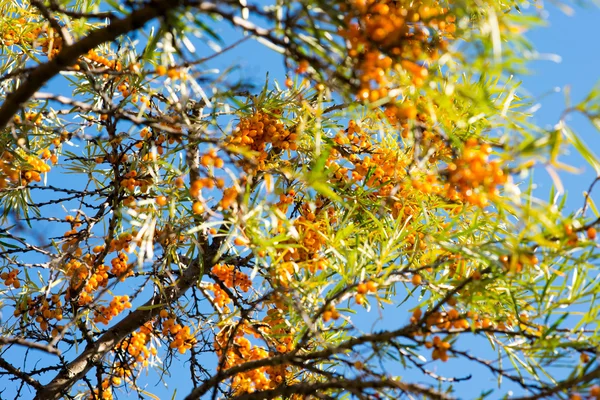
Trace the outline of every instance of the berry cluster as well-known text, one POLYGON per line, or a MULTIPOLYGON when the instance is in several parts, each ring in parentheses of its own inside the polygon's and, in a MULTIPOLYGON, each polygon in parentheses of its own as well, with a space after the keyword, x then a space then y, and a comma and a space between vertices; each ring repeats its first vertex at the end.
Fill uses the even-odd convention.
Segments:
POLYGON ((21 284, 17 276, 19 274, 19 270, 17 269, 13 269, 9 272, 4 272, 0 274, 0 279, 4 280, 4 285, 9 287, 12 286, 16 289, 20 288, 21 284))
POLYGON ((191 332, 190 326, 183 326, 177 323, 174 317, 166 310, 161 310, 160 317, 164 319, 162 323, 162 334, 165 336, 171 336, 173 340, 171 342, 169 346, 173 349, 177 349, 180 354, 183 354, 194 346, 197 340, 191 332))
POLYGON ((479 145, 478 140, 474 138, 469 138, 465 144, 465 148, 460 157, 456 159, 453 163, 449 163, 446 170, 448 175, 447 197, 452 200, 461 200, 477 206, 485 207, 491 199, 495 198, 498 194, 497 186, 506 183, 506 176, 500 165, 498 160, 489 161, 488 158, 492 150, 490 145, 486 144, 479 145))
POLYGON ((213 274, 229 288, 239 287, 243 292, 247 292, 251 286, 251 281, 247 274, 236 270, 234 266, 225 264, 216 264, 211 270, 213 274))
POLYGON ((109 252, 115 252, 115 251, 119 252, 125 250, 125 251, 129 250, 131 245, 134 241, 134 239, 138 232, 134 230, 135 231, 129 232, 125 232, 121 233, 118 237, 110 242, 109 248, 109 252))
POLYGON ((2 36, 0 36, 0 45, 9 47, 7 46, 19 45, 20 47, 27 48, 33 46, 34 43, 43 44, 39 40, 40 36, 42 36, 44 29, 41 25, 30 30, 28 29, 24 29, 27 25, 28 21, 24 18, 15 19, 7 18, 3 18, 0 22, 0 32, 2 32, 2 36))
POLYGON ((67 289, 66 300, 70 300, 72 296, 79 292, 78 304, 81 306, 91 303, 93 299, 92 294, 100 287, 106 287, 108 283, 108 275, 109 267, 103 264, 99 266, 90 274, 91 265, 74 260, 70 260, 66 266, 66 275, 71 277, 71 283, 69 289, 67 289))
POLYGON ((131 304, 129 301, 129 296, 126 295, 122 296, 115 296, 111 301, 108 307, 100 306, 95 310, 94 315, 94 323, 103 323, 104 325, 108 325, 109 321, 113 318, 117 316, 126 309, 131 308, 131 304))
POLYGON ((206 287, 206 288, 214 293, 213 300, 214 304, 219 307, 222 308, 232 301, 231 300, 225 291, 217 284, 209 283, 206 287))
POLYGON ((323 322, 327 323, 331 320, 335 320, 339 319, 340 315, 339 311, 334 307, 336 306, 330 306, 323 312, 322 317, 323 322))
MULTIPOLYGON (((52 320, 61 321, 63 318, 62 307, 62 303, 58 294, 53 294, 49 299, 45 298, 41 295, 34 299, 28 298, 15 307, 14 315, 19 316, 26 313, 31 317, 35 317, 35 321, 39 324, 41 331, 47 331, 52 320)), ((56 326, 52 331, 52 335, 56 336, 61 327, 56 326)))
POLYGON ((362 305, 364 303, 365 299, 365 295, 369 293, 375 293, 377 290, 377 285, 376 283, 372 281, 367 281, 369 282, 362 282, 357 285, 356 289, 355 300, 358 305, 362 305))
POLYGON ((49 172, 52 168, 43 161, 51 157, 46 158, 46 151, 42 152, 41 159, 31 155, 26 155, 19 151, 19 161, 14 155, 7 151, 3 151, 0 156, 0 189, 7 187, 9 183, 27 185, 33 182, 41 182, 41 174, 49 172))
MULTIPOLYGON (((275 339, 275 350, 279 353, 285 353, 293 350, 294 346, 292 333, 295 331, 285 323, 284 317, 280 309, 272 308, 267 311, 267 315, 262 320, 270 327, 266 330, 275 339)), ((332 314, 338 312, 332 308, 331 310, 332 314)))
POLYGON ((282 150, 297 150, 297 134, 289 132, 276 115, 271 113, 259 111, 250 116, 242 118, 227 140, 227 144, 235 146, 243 146, 251 150, 259 153, 255 160, 256 167, 260 170, 265 169, 265 162, 268 156, 267 147, 270 144, 273 149, 282 150))
POLYGON ((129 276, 133 275, 133 271, 130 265, 127 264, 128 258, 127 254, 123 253, 124 252, 119 252, 116 258, 111 261, 112 268, 111 273, 117 277, 122 281, 123 281, 129 276))
POLYGON ((62 38, 58 32, 47 23, 42 23, 34 21, 29 21, 25 18, 14 19, 8 18, 4 19, 0 24, 0 31, 2 34, 0 37, 0 46, 10 46, 17 45, 22 48, 31 49, 38 49, 47 55, 49 59, 53 58, 62 50, 62 38), (33 29, 29 29, 32 24, 37 25, 33 29))
POLYGON ((118 61, 112 61, 103 56, 97 54, 96 50, 90 50, 83 58, 86 59, 95 64, 105 67, 109 69, 113 69, 118 72, 122 70, 122 64, 118 61))
POLYGON ((415 2, 384 0, 353 0, 341 10, 346 12, 346 28, 339 32, 349 43, 348 54, 354 64, 354 70, 360 83, 358 94, 359 99, 373 102, 387 96, 392 85, 394 71, 403 70, 411 77, 412 85, 421 86, 428 74, 427 69, 411 60, 435 60, 447 46, 447 38, 451 38, 455 28, 454 22, 455 18, 436 2, 419 1, 415 2), (436 32, 435 36, 429 33, 436 32))
POLYGON ((432 359, 435 360, 441 359, 444 362, 448 361, 449 357, 447 351, 451 348, 451 344, 449 342, 441 340, 440 336, 434 336, 432 341, 425 341, 425 347, 429 349, 433 348, 432 355, 432 359))
POLYGON ((105 378, 101 383, 101 388, 96 388, 88 395, 87 400, 113 400, 113 397, 111 385, 111 381, 105 378))
MULTIPOLYGON (((251 329, 246 329, 241 325, 235 332, 235 335, 231 341, 232 329, 222 329, 215 337, 214 347, 217 354, 223 362, 223 369, 225 370, 237 365, 250 361, 263 359, 269 357, 269 352, 262 347, 258 346, 252 346, 251 342, 243 336, 247 333, 251 333, 251 329)), ((278 385, 267 375, 267 371, 273 367, 261 367, 235 375, 232 380, 232 387, 235 395, 270 389, 278 385)))
MULTIPOLYGON (((140 363, 145 368, 148 364, 148 358, 152 355, 156 355, 157 351, 155 347, 149 347, 148 344, 152 336, 153 329, 152 322, 147 322, 137 331, 132 333, 130 337, 123 340, 116 348, 127 352, 131 356, 134 358, 136 363, 140 363)), ((120 368, 118 376, 124 376, 123 372, 123 368, 120 368)), ((115 382, 113 377, 113 384, 119 384, 121 380, 115 382)))
POLYGON ((202 166, 207 167, 223 168, 224 164, 224 160, 217 155, 218 151, 218 149, 213 148, 208 151, 208 152, 201 156, 200 163, 202 166))
POLYGON ((142 179, 136 179, 137 175, 138 175, 137 171, 133 170, 125 174, 121 182, 121 186, 127 189, 128 191, 133 192, 135 191, 136 187, 141 187, 142 192, 146 192, 148 187, 150 183, 148 180, 142 179))

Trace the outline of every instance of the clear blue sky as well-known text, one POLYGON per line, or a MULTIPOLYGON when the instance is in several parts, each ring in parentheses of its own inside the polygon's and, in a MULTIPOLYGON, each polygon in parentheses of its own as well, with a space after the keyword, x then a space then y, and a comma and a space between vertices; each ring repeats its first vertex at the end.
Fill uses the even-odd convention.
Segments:
MULTIPOLYGON (((554 125, 565 106, 564 89, 568 84, 571 88, 571 96, 575 102, 583 98, 600 77, 600 43, 597 39, 600 20, 600 9, 591 7, 587 9, 575 8, 575 16, 567 16, 548 4, 549 27, 530 31, 527 35, 540 53, 552 53, 560 55, 562 62, 542 61, 531 62, 533 74, 529 76, 519 77, 524 83, 523 87, 535 97, 553 91, 555 87, 561 90, 540 99, 541 108, 536 113, 536 120, 541 126, 554 125)), ((214 61, 214 65, 224 68, 237 61, 243 67, 240 74, 261 85, 267 72, 281 83, 286 78, 281 57, 255 41, 250 40, 236 49, 214 61)), ((431 369, 440 373, 448 373, 452 376, 474 375, 472 380, 455 385, 458 397, 467 399, 476 397, 482 390, 492 388, 496 383, 490 374, 479 369, 469 371, 470 365, 455 361, 446 364, 436 363, 430 365, 431 369)), ((585 170, 581 175, 561 174, 565 188, 570 195, 567 209, 574 210, 582 205, 582 191, 586 189, 595 176, 594 172, 581 158, 568 154, 560 160, 585 170)), ((187 375, 187 365, 173 363, 169 390, 151 386, 158 380, 154 371, 149 371, 148 390, 166 399, 177 389, 177 398, 181 398, 189 392, 190 384, 187 375), (187 377, 180 381, 179 376, 187 377)), ((581 118, 574 117, 569 121, 596 154, 600 154, 600 136, 581 118)), ((376 329, 382 329, 409 321, 404 308, 398 309, 391 307, 384 314, 385 318, 376 324, 376 329)), ((548 192, 551 182, 545 171, 539 170, 535 178, 539 186, 539 194, 548 192)), ((361 316, 365 329, 371 329, 373 321, 380 316, 375 309, 370 316, 361 316)), ((223 23, 222 33, 226 41, 235 36, 223 23)), ((487 347, 485 342, 474 340, 470 350, 487 347)), ((8 387, 1 398, 10 399, 16 388, 8 387)), ((461 340, 458 347, 466 351, 465 341, 461 340)), ((600 204, 600 195, 595 195, 595 199, 600 204)), ((0 381, 1 387, 6 381, 3 377, 0 381)))

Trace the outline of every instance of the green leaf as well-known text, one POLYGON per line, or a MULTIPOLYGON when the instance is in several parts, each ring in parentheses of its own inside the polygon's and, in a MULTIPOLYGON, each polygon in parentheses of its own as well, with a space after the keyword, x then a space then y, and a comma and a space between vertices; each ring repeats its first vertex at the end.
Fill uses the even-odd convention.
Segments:
POLYGON ((575 147, 575 148, 588 163, 593 167, 595 171, 597 176, 600 176, 600 162, 595 154, 591 151, 589 146, 585 144, 579 136, 563 122, 561 125, 562 131, 565 135, 569 143, 575 147))

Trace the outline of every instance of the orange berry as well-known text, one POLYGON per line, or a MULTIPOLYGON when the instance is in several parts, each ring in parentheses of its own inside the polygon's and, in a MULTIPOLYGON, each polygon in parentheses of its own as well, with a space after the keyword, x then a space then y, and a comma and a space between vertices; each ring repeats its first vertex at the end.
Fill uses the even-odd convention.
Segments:
POLYGON ((359 283, 357 287, 357 293, 362 294, 366 294, 368 291, 367 285, 364 283, 359 283))
POLYGON ((356 294, 355 299, 355 300, 358 305, 362 305, 363 304, 365 299, 363 295, 359 294, 356 294))
POLYGON ((166 196, 161 196, 163 195, 156 197, 155 202, 160 206, 165 206, 167 204, 168 200, 166 196))
POLYGON ((368 281, 366 284, 369 292, 375 292, 377 289, 377 285, 376 283, 372 281, 368 281))
POLYGON ((306 72, 307 71, 310 64, 309 63, 307 60, 301 60, 298 64, 298 66, 296 70, 297 73, 301 74, 306 72))
POLYGON ((245 245, 249 242, 247 240, 241 237, 236 237, 234 240, 234 244, 240 246, 245 245))
POLYGON ((597 236, 597 230, 593 227, 589 227, 586 231, 588 239, 591 240, 595 240, 597 236))
POLYGON ((564 228, 566 235, 571 235, 573 232, 573 228, 571 224, 565 224, 564 228))
POLYGON ((194 214, 201 214, 203 213, 205 209, 202 203, 198 201, 197 201, 193 203, 192 210, 194 214))
POLYGON ((415 286, 419 286, 422 282, 422 277, 418 274, 414 274, 411 280, 412 284, 415 286))
POLYGON ((585 364, 586 363, 589 361, 589 355, 586 353, 581 353, 580 356, 580 361, 585 364))
POLYGON ((164 76, 167 72, 167 68, 161 65, 157 67, 156 70, 157 75, 164 76))

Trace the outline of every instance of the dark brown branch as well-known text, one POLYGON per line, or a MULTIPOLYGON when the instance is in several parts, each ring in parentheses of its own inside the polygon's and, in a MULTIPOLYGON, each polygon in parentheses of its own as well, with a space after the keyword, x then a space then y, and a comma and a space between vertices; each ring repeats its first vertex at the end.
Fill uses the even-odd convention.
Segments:
POLYGON ((22 346, 28 347, 34 349, 44 351, 51 354, 60 355, 60 351, 56 348, 52 346, 43 344, 44 343, 39 343, 28 341, 22 338, 16 337, 0 337, 0 345, 15 344, 22 346))
POLYGON ((5 370, 16 377, 20 379, 24 382, 37 389, 41 388, 42 386, 38 381, 34 379, 28 374, 15 367, 2 358, 0 356, 0 368, 5 370))
POLYGON ((57 19, 55 19, 48 8, 39 0, 30 0, 30 2, 33 6, 37 8, 47 21, 48 21, 52 28, 57 31, 63 41, 64 45, 68 46, 72 45, 72 38, 68 30, 60 25, 57 19))
POLYGON ((579 385, 599 380, 600 378, 600 367, 596 367, 596 368, 584 375, 570 379, 564 381, 559 384, 541 392, 535 395, 517 398, 513 400, 534 400, 547 398, 552 396, 560 392, 567 390, 571 390, 579 385))
POLYGON ((232 377, 239 373, 249 371, 258 368, 268 366, 276 366, 291 363, 300 363, 311 360, 322 360, 327 359, 333 355, 345 352, 363 344, 382 342, 387 342, 394 338, 402 336, 408 336, 417 328, 413 325, 409 325, 393 331, 384 331, 377 333, 364 335, 347 340, 334 347, 327 348, 307 354, 299 354, 292 352, 241 364, 221 372, 205 382, 204 384, 194 389, 185 399, 190 400, 198 398, 207 392, 215 385, 222 381, 232 377))
MULTIPOLYGON (((164 295, 160 292, 156 294, 141 307, 132 312, 118 323, 108 330, 91 345, 86 348, 76 359, 71 362, 50 382, 38 390, 35 400, 45 400, 60 399, 74 383, 81 379, 109 352, 132 332, 159 314, 161 307, 152 307, 162 303, 171 304, 184 294, 197 280, 201 273, 201 266, 197 263, 188 266, 183 275, 174 285, 164 289, 164 295)), ((212 254, 204 257, 212 257, 212 254)))
POLYGON ((286 398, 294 394, 298 394, 306 396, 315 394, 330 390, 362 391, 370 389, 394 389, 423 396, 427 398, 439 400, 449 400, 453 398, 442 393, 421 385, 406 383, 393 379, 384 378, 375 380, 346 380, 342 379, 338 380, 329 380, 325 382, 311 383, 300 383, 292 385, 283 385, 271 390, 259 391, 252 393, 247 393, 232 398, 232 400, 266 400, 281 397, 286 398))
POLYGON ((64 46, 60 52, 52 59, 36 68, 29 74, 27 79, 16 90, 9 94, 0 108, 0 129, 5 128, 12 118, 32 96, 52 78, 68 67, 74 64, 80 56, 102 44, 114 40, 118 37, 129 32, 140 28, 153 19, 165 14, 165 11, 181 5, 181 1, 155 0, 144 7, 134 11, 126 17, 112 21, 105 27, 91 31, 87 36, 70 46, 64 46))

